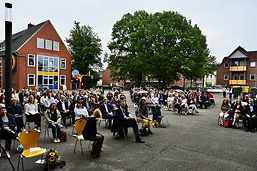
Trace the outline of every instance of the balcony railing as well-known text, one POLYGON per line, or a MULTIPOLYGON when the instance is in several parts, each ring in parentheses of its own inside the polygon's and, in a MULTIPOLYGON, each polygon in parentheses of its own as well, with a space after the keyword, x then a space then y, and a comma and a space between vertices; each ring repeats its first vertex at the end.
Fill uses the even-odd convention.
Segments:
POLYGON ((246 80, 229 80, 229 84, 232 85, 246 85, 246 80))
POLYGON ((231 71, 247 71, 247 66, 232 66, 228 69, 231 71))

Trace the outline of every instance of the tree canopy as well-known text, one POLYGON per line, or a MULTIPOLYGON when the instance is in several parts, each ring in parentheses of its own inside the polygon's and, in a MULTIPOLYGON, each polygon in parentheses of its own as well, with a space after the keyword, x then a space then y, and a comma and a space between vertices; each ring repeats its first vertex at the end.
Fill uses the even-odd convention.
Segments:
POLYGON ((100 56, 102 51, 101 46, 101 41, 97 35, 90 26, 80 26, 80 23, 75 21, 74 23, 74 27, 70 32, 69 38, 66 38, 66 42, 68 43, 69 50, 73 58, 72 64, 72 68, 75 69, 79 70, 80 74, 84 75, 90 72, 91 74, 91 78, 87 77, 83 77, 83 82, 85 82, 87 87, 91 87, 94 86, 99 78, 98 72, 96 72, 96 70, 102 67, 101 59, 100 56))
POLYGON ((151 79, 158 80, 160 85, 164 86, 178 79, 181 75, 188 79, 193 79, 200 78, 208 72, 212 72, 211 67, 205 67, 209 64, 215 63, 215 57, 210 56, 206 41, 206 37, 202 34, 200 28, 196 25, 193 26, 190 21, 183 16, 176 12, 166 12, 150 14, 144 11, 138 11, 133 14, 125 14, 122 18, 114 24, 112 32, 112 39, 108 46, 110 50, 109 58, 108 62, 114 79, 126 80, 130 80, 137 86, 147 79, 151 79))

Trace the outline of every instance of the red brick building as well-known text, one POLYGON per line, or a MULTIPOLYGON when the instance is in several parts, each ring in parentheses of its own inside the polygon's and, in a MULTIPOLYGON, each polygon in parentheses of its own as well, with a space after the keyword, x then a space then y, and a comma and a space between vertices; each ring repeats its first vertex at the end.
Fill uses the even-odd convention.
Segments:
MULTIPOLYGON (((51 89, 62 89, 65 87, 70 90, 71 72, 71 62, 72 58, 65 45, 50 21, 49 20, 36 25, 28 24, 28 28, 13 35, 12 38, 13 69, 12 79, 13 81, 13 88, 16 89, 28 88, 43 87, 48 87, 51 89)), ((4 88, 5 60, 4 61, 5 49, 5 44, 3 41, 0 45, 0 87, 4 88)))
POLYGON ((113 86, 117 85, 116 84, 124 86, 125 83, 122 81, 118 81, 112 80, 110 76, 111 74, 111 73, 110 69, 106 68, 103 72, 102 77, 102 85, 113 86))
POLYGON ((257 51, 247 51, 243 48, 240 46, 234 50, 228 57, 224 57, 222 63, 218 65, 217 70, 217 85, 226 85, 230 87, 231 86, 243 86, 256 87, 257 65, 256 67, 257 57, 257 51))

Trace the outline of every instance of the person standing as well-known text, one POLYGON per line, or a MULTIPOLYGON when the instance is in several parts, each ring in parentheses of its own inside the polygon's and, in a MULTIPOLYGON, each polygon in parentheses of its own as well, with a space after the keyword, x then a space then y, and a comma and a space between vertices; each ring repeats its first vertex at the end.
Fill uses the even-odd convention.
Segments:
POLYGON ((232 100, 232 96, 234 92, 234 90, 232 86, 229 91, 229 98, 231 102, 232 100))
POLYGON ((226 87, 222 87, 223 97, 224 98, 226 98, 226 87))

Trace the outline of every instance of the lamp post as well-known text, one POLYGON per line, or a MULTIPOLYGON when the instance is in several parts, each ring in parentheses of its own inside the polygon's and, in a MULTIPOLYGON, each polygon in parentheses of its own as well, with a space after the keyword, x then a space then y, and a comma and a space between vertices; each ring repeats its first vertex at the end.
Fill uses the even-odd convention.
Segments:
POLYGON ((12 38, 12 14, 11 12, 12 8, 12 4, 10 3, 5 3, 5 96, 6 106, 7 108, 10 104, 11 99, 12 95, 12 48, 11 44, 12 38))

